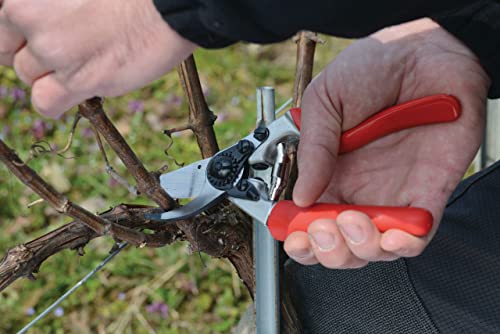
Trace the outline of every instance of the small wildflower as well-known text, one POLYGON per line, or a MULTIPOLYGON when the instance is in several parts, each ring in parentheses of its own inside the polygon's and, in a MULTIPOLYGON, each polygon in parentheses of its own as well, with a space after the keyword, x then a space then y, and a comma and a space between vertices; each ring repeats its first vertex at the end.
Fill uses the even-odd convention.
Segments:
POLYGON ((25 314, 28 316, 31 316, 35 314, 35 309, 32 307, 30 307, 25 310, 25 314))
POLYGON ((240 98, 237 96, 233 96, 231 100, 231 104, 234 106, 237 106, 240 102, 240 98))
POLYGON ((44 138, 46 134, 47 128, 48 128, 45 122, 41 119, 36 119, 33 124, 31 131, 35 139, 38 141, 44 138))
POLYGON ((178 107, 181 106, 183 100, 181 96, 177 95, 172 95, 169 100, 168 102, 174 106, 178 107))
POLYGON ((10 93, 11 98, 15 100, 16 101, 24 101, 26 97, 26 93, 25 92, 22 88, 18 87, 16 87, 12 89, 10 93))
POLYGON ((118 293, 118 297, 117 295, 118 300, 122 300, 121 301, 125 300, 126 296, 127 295, 123 292, 118 293))
POLYGON ((62 317, 64 314, 64 309, 61 307, 57 307, 54 311, 54 315, 57 317, 62 317))
POLYGON ((85 127, 81 132, 82 137, 86 138, 90 138, 94 137, 94 131, 89 127, 85 127))
POLYGON ((112 177, 108 179, 108 186, 111 188, 115 187, 120 186, 120 183, 114 178, 112 177))
POLYGON ((218 122, 222 122, 226 120, 227 120, 228 116, 228 114, 224 112, 221 112, 217 114, 217 120, 218 122))
POLYGON ((139 100, 131 100, 128 105, 129 110, 133 112, 134 113, 142 113, 144 110, 144 105, 143 101, 139 100))
POLYGON ((155 302, 146 306, 146 311, 149 313, 154 313, 158 314, 163 318, 165 319, 168 318, 168 307, 165 303, 161 302, 155 302))
POLYGON ((181 288, 183 290, 188 292, 192 294, 198 294, 198 289, 195 282, 190 280, 182 283, 181 288))

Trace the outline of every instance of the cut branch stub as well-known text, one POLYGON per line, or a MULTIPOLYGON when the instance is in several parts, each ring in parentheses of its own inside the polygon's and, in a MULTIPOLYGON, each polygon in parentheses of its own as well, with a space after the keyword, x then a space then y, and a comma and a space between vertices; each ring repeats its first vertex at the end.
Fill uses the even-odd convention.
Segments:
POLYGON ((189 109, 189 127, 195 135, 203 157, 206 158, 215 155, 219 150, 219 148, 213 127, 216 117, 209 109, 203 94, 194 58, 192 55, 184 60, 178 68, 178 72, 182 86, 187 97, 189 109))
MULTIPOLYGON (((301 31, 296 38, 297 48, 296 70, 293 93, 293 107, 300 107, 305 89, 312 79, 315 49, 318 41, 317 34, 306 31, 301 31)), ((285 333, 297 334, 302 332, 302 327, 291 294, 290 285, 284 271, 284 263, 288 258, 282 248, 280 255, 281 276, 282 280, 280 285, 281 301, 281 331, 285 333)), ((286 190, 284 195, 285 199, 292 199, 293 188, 295 184, 298 174, 297 166, 296 143, 287 143, 287 154, 291 162, 291 171, 288 177, 286 190)))
POLYGON ((309 31, 301 31, 295 38, 297 45, 296 71, 293 92, 293 107, 300 107, 303 94, 307 86, 312 80, 313 69, 315 49, 318 41, 317 34, 309 31))

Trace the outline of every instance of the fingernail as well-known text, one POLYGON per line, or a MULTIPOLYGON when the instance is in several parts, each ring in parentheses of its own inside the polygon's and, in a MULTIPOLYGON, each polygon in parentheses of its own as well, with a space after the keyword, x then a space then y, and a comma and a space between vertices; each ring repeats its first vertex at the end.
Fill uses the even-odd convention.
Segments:
POLYGON ((331 234, 326 232, 315 232, 311 234, 312 241, 316 244, 321 251, 328 251, 332 250, 335 246, 335 240, 336 242, 334 235, 331 234))
POLYGON ((351 243, 355 244, 359 244, 365 241, 365 234, 361 228, 357 225, 353 223, 349 223, 347 224, 339 224, 339 226, 343 233, 348 239, 351 243))
POLYGON ((288 255, 292 258, 301 259, 305 259, 310 257, 314 254, 312 252, 309 248, 306 248, 302 249, 296 249, 292 251, 288 251, 288 255))

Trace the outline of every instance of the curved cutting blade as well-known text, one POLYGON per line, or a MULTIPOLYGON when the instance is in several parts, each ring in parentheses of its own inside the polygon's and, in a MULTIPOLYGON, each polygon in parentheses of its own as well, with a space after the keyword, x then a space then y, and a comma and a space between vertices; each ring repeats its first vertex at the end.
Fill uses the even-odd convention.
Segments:
POLYGON ((174 171, 163 174, 160 177, 160 184, 165 191, 174 198, 190 198, 198 196, 202 191, 208 182, 206 178, 206 168, 211 158, 206 158, 208 159, 201 160, 174 171))
POLYGON ((206 210, 219 202, 226 197, 226 192, 218 190, 214 188, 209 185, 211 189, 209 191, 208 189, 204 191, 200 194, 194 200, 183 206, 179 208, 170 211, 157 214, 150 214, 146 216, 147 219, 156 220, 166 221, 170 221, 188 219, 193 217, 206 210))
POLYGON ((179 208, 166 212, 147 215, 146 218, 153 220, 169 221, 187 219, 191 218, 202 212, 219 202, 226 197, 226 192, 215 188, 210 184, 206 178, 206 168, 211 158, 208 158, 171 172, 160 175, 160 184, 165 191, 174 198, 194 198, 191 202, 179 208))

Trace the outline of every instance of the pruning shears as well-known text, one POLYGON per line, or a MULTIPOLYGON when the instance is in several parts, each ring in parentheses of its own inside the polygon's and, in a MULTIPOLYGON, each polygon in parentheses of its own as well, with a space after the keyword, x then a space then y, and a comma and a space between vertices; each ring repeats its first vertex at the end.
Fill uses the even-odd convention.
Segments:
MULTIPOLYGON (((276 240, 283 241, 291 233, 297 231, 306 231, 310 223, 319 218, 336 218, 339 213, 346 210, 356 210, 366 213, 381 232, 391 229, 399 229, 416 236, 423 237, 431 230, 433 218, 430 212, 422 208, 381 206, 345 205, 326 203, 318 203, 306 208, 297 207, 292 201, 279 199, 286 182, 288 169, 286 155, 284 148, 285 143, 299 139, 301 109, 293 108, 267 126, 262 123, 251 133, 228 148, 221 151, 213 157, 198 161, 180 169, 160 175, 160 184, 173 198, 193 198, 188 204, 167 212, 149 215, 149 220, 170 221, 190 218, 213 206, 226 198, 252 217, 268 227, 271 234, 276 240)), ((347 154, 386 135, 408 128, 457 120, 461 111, 459 100, 449 95, 439 94, 418 99, 389 108, 374 115, 355 127, 343 133, 341 137, 339 154, 347 154)))

